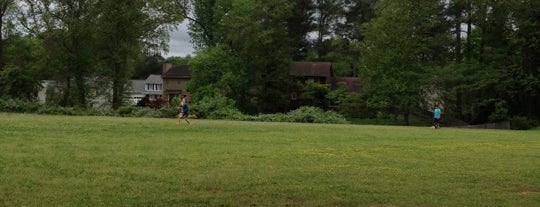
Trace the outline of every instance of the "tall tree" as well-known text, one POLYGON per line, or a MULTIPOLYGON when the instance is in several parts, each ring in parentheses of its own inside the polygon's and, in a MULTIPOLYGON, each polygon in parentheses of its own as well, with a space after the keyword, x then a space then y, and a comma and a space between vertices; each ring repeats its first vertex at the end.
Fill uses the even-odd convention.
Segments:
POLYGON ((374 8, 376 0, 343 0, 343 7, 339 13, 339 20, 335 27, 335 35, 329 40, 330 44, 329 50, 323 59, 333 63, 333 74, 337 76, 358 76, 360 68, 360 62, 363 60, 358 61, 358 57, 361 57, 360 46, 363 39, 364 33, 361 25, 368 22, 375 17, 374 8))
POLYGON ((189 33, 193 41, 196 50, 202 51, 203 50, 210 47, 216 46, 223 41, 220 29, 220 22, 231 8, 231 0, 185 0, 182 6, 179 7, 182 14, 189 22, 189 33))
POLYGON ((62 61, 55 61, 63 71, 59 71, 59 75, 63 76, 61 81, 65 86, 63 100, 61 104, 65 106, 70 106, 74 105, 84 107, 87 105, 87 97, 89 93, 88 87, 85 80, 93 71, 93 66, 92 62, 94 55, 94 31, 96 12, 95 8, 96 0, 24 0, 25 6, 29 11, 25 12, 26 18, 22 25, 26 27, 32 34, 40 37, 46 39, 47 47, 56 53, 49 53, 50 56, 62 57, 62 61))
POLYGON ((370 96, 368 103, 372 108, 387 112, 403 114, 405 124, 408 124, 410 112, 421 104, 422 97, 422 90, 429 85, 426 75, 428 71, 439 65, 444 64, 445 56, 445 44, 448 38, 445 28, 445 19, 442 13, 444 8, 441 2, 435 1, 421 3, 413 0, 380 0, 376 6, 377 18, 366 25, 366 28, 363 58, 364 62, 365 74, 370 80, 366 89, 370 96))
POLYGON ((135 64, 142 52, 145 56, 148 52, 153 54, 161 48, 165 47, 164 43, 167 36, 167 30, 182 20, 182 15, 178 12, 173 12, 168 8, 175 8, 179 6, 179 2, 169 1, 156 1, 140 0, 124 1, 120 2, 112 0, 99 0, 99 7, 101 12, 98 19, 99 24, 99 29, 100 55, 103 62, 104 72, 109 79, 112 86, 112 107, 116 109, 122 106, 129 77, 133 75, 135 64))
POLYGON ((316 38, 313 43, 316 53, 316 60, 323 60, 325 56, 329 49, 329 40, 335 33, 335 28, 339 20, 340 14, 342 10, 343 6, 343 0, 314 0, 314 6, 315 10, 314 15, 314 25, 316 34, 316 38))
MULTIPOLYGON (((216 2, 211 11, 215 13, 213 21, 217 24, 204 24, 210 27, 207 31, 215 31, 216 42, 214 46, 207 44, 202 53, 204 57, 194 59, 192 63, 194 74, 190 89, 194 92, 209 87, 194 87, 204 83, 210 86, 223 87, 222 80, 230 80, 230 77, 225 75, 233 71, 243 85, 229 84, 223 88, 217 88, 223 95, 234 100, 240 110, 249 113, 276 112, 284 109, 287 102, 286 89, 287 77, 291 56, 291 49, 287 29, 287 21, 290 17, 292 8, 288 5, 286 0, 232 0, 230 1, 220 1, 219 6, 216 2), (233 70, 228 67, 221 67, 224 71, 210 75, 195 75, 202 71, 214 71, 216 66, 211 64, 217 62, 215 58, 222 58, 225 65, 232 65, 238 68, 233 70), (204 64, 199 60, 207 60, 210 64, 204 64)), ((197 14, 201 10, 195 10, 197 14)), ((198 15, 202 17, 206 15, 198 15)))
POLYGON ((287 0, 235 0, 232 5, 232 9, 223 21, 223 26, 225 33, 225 44, 229 45, 234 53, 243 59, 247 70, 249 90, 247 96, 251 98, 241 103, 243 104, 250 104, 242 107, 244 111, 251 113, 260 113, 283 111, 287 103, 287 84, 291 53, 290 41, 288 37, 286 20, 290 17, 292 8, 287 4, 287 0))
POLYGON ((517 4, 512 4, 512 12, 515 16, 515 23, 516 29, 512 36, 512 42, 515 46, 514 60, 518 66, 515 71, 513 71, 508 75, 516 80, 515 87, 512 87, 516 94, 510 97, 511 106, 514 114, 522 115, 526 115, 530 117, 540 118, 540 30, 540 2, 535 0, 524 0, 517 4))
POLYGON ((5 66, 4 58, 4 54, 5 48, 4 44, 5 40, 5 34, 8 33, 7 29, 11 23, 12 17, 11 19, 11 14, 16 7, 14 0, 4 0, 0 1, 0 71, 2 71, 4 64, 5 66))
POLYGON ((139 0, 131 1, 120 1, 122 2, 104 0, 100 2, 102 14, 99 19, 99 37, 100 47, 104 70, 105 76, 109 78, 109 82, 112 83, 112 106, 115 110, 123 104, 125 88, 128 79, 132 74, 132 69, 134 66, 134 62, 142 51, 142 47, 140 39, 142 36, 144 26, 143 25, 145 18, 143 12, 145 2, 139 0))
POLYGON ((292 12, 291 17, 287 21, 289 38, 291 39, 291 43, 293 47, 293 60, 298 61, 302 60, 306 60, 310 46, 308 39, 308 35, 314 28, 314 7, 313 0, 294 0, 292 12))

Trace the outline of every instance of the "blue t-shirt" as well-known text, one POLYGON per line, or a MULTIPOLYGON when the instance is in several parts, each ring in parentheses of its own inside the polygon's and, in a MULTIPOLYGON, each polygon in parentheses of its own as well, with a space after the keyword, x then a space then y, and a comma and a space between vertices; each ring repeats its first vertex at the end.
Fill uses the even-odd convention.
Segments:
POLYGON ((433 111, 434 115, 434 118, 438 118, 439 119, 442 112, 441 111, 439 108, 435 108, 434 113, 433 111))
POLYGON ((187 103, 183 104, 182 107, 183 113, 187 114, 189 110, 187 103))

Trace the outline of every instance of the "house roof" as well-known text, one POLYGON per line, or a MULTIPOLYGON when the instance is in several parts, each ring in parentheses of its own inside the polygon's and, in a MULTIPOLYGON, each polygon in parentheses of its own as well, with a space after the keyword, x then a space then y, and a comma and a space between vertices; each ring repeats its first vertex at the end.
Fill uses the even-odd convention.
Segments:
POLYGON ((146 84, 161 84, 163 83, 162 76, 160 75, 151 74, 146 80, 146 84))
POLYGON ((145 80, 131 80, 131 85, 129 89, 129 92, 132 93, 144 93, 145 89, 145 80))
POLYGON ((294 62, 290 70, 290 75, 296 76, 313 77, 331 77, 331 70, 332 64, 329 62, 294 62))
POLYGON ((191 72, 188 65, 176 65, 178 66, 174 66, 169 69, 163 74, 163 78, 191 78, 191 72))

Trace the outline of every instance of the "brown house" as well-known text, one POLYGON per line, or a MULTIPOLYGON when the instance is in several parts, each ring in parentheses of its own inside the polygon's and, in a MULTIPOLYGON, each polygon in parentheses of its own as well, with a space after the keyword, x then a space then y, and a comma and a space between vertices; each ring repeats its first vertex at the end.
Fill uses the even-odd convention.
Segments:
POLYGON ((332 64, 329 62, 294 62, 290 70, 289 76, 290 75, 296 79, 301 81, 304 83, 309 80, 311 80, 317 83, 324 84, 329 84, 332 76, 332 64))
POLYGON ((360 81, 358 77, 333 77, 332 70, 332 63, 328 62, 294 62, 291 67, 289 75, 293 78, 293 82, 301 84, 294 84, 289 87, 290 97, 290 108, 294 109, 302 105, 301 101, 298 98, 301 92, 302 85, 309 81, 313 81, 320 84, 324 84, 329 86, 332 90, 337 88, 339 83, 345 83, 347 86, 349 92, 356 93, 362 93, 362 87, 360 81))
MULTIPOLYGON (((331 89, 336 89, 339 83, 345 83, 348 87, 349 92, 361 93, 362 88, 358 77, 333 77, 332 70, 332 63, 328 62, 294 62, 291 67, 289 73, 294 83, 300 83, 289 86, 290 100, 289 108, 293 109, 298 107, 302 104, 298 98, 300 94, 302 85, 311 80, 317 83, 329 85, 331 89)), ((174 66, 170 64, 164 64, 162 77, 163 79, 163 94, 162 98, 169 103, 171 103, 173 98, 176 97, 186 95, 190 95, 186 89, 187 84, 191 78, 191 73, 188 65, 182 65, 174 66)))
POLYGON ((191 78, 191 73, 188 65, 184 65, 172 66, 172 64, 163 64, 163 72, 162 76, 163 80, 163 99, 168 101, 168 103, 172 103, 172 99, 175 97, 180 97, 184 95, 189 95, 186 89, 187 85, 191 78))

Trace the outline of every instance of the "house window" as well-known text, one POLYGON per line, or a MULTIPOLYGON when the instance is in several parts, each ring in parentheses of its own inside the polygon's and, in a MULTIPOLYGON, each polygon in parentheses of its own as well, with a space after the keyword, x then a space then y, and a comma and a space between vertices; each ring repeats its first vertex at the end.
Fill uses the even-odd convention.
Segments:
POLYGON ((291 100, 297 100, 297 96, 298 96, 296 92, 292 92, 291 95, 291 100))
POLYGON ((161 91, 163 87, 163 85, 161 84, 147 84, 146 86, 146 90, 149 91, 161 91))

